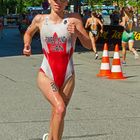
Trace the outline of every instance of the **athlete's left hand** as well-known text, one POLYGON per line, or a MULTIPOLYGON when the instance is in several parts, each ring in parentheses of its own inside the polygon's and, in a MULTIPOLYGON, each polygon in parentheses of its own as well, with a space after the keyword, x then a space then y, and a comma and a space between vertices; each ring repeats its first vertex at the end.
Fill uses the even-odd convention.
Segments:
POLYGON ((75 23, 74 22, 70 22, 68 25, 68 29, 67 27, 68 32, 72 34, 75 33, 76 29, 75 23))

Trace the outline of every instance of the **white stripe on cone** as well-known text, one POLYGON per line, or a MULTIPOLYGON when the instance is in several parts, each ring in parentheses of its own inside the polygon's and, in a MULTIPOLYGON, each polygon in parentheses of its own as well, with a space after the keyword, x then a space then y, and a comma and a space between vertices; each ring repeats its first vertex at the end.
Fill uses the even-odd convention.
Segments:
POLYGON ((120 57, 119 58, 119 53, 118 52, 114 52, 114 57, 115 59, 119 59, 120 57))
POLYGON ((103 51, 103 56, 108 57, 108 51, 106 50, 103 51))
POLYGON ((109 63, 102 63, 101 66, 101 70, 109 70, 110 68, 110 67, 109 63))
POLYGON ((113 65, 111 71, 112 72, 121 72, 122 70, 121 71, 121 66, 119 65, 113 65))

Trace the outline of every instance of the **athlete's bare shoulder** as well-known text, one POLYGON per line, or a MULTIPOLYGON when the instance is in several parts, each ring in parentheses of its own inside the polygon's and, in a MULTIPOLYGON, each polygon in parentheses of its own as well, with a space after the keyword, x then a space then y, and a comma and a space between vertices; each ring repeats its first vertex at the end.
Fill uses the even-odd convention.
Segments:
POLYGON ((90 17, 87 19, 87 21, 92 22, 93 19, 90 17))
POLYGON ((35 23, 42 23, 47 15, 45 14, 39 14, 35 16, 33 20, 35 23))

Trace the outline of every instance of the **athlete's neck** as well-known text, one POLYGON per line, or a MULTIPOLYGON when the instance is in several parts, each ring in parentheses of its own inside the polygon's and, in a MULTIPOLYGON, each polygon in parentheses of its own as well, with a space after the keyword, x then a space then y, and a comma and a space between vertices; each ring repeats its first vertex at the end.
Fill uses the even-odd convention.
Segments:
POLYGON ((59 23, 63 20, 64 16, 64 13, 63 12, 58 14, 59 13, 56 13, 52 11, 49 17, 51 21, 53 21, 55 23, 59 23))

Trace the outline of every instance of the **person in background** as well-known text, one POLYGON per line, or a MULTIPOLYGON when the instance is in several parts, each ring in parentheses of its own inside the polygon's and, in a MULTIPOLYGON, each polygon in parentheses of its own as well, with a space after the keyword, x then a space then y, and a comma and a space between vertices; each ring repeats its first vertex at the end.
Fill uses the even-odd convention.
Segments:
POLYGON ((87 9, 88 10, 84 10, 83 17, 82 18, 84 26, 85 26, 87 20, 90 16, 91 15, 91 11, 87 9))
POLYGON ((31 24, 32 20, 33 20, 34 16, 33 12, 31 11, 27 16, 28 23, 31 24))
POLYGON ((41 90, 44 96, 49 102, 51 106, 52 110, 52 114, 50 120, 50 128, 49 133, 45 133, 43 136, 43 140, 61 140, 64 128, 64 118, 66 114, 66 109, 71 98, 74 89, 75 83, 75 76, 73 60, 73 54, 77 37, 81 42, 81 44, 85 47, 91 50, 92 46, 91 41, 83 25, 80 15, 76 13, 68 13, 64 14, 64 9, 68 4, 68 0, 48 0, 51 7, 51 14, 40 14, 35 17, 25 33, 24 38, 24 45, 23 54, 27 56, 31 56, 31 41, 34 34, 38 31, 40 32, 41 41, 43 50, 44 56, 40 69, 38 73, 37 81, 39 89, 41 90))
POLYGON ((21 19, 19 23, 19 28, 18 26, 20 33, 22 39, 24 35, 29 25, 28 26, 28 21, 26 15, 27 14, 22 14, 21 19))
POLYGON ((97 18, 101 21, 102 25, 104 23, 104 19, 101 12, 99 10, 97 13, 97 18))
POLYGON ((99 36, 99 33, 103 33, 103 25, 101 21, 96 17, 97 15, 95 11, 94 10, 91 14, 91 17, 87 19, 87 21, 85 25, 85 27, 87 30, 90 26, 89 36, 91 40, 92 44, 92 47, 95 54, 95 59, 99 58, 98 57, 98 53, 96 47, 96 42, 99 36), (101 28, 100 27, 100 32, 98 28, 99 24, 101 28))
POLYGON ((124 30, 122 36, 122 64, 126 64, 126 48, 128 43, 129 50, 134 54, 134 58, 137 59, 139 58, 139 56, 135 48, 134 47, 134 41, 135 39, 133 29, 133 11, 131 10, 127 7, 123 7, 122 10, 122 20, 120 24, 120 25, 124 27, 124 30))
POLYGON ((116 10, 115 9, 111 15, 110 13, 110 22, 111 20, 110 25, 117 26, 119 25, 120 19, 120 15, 118 11, 116 10))

